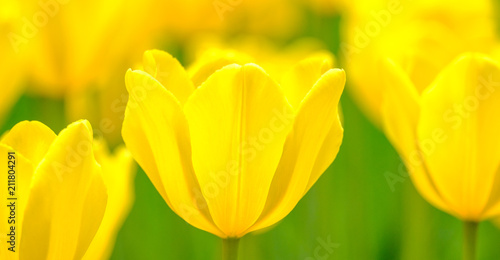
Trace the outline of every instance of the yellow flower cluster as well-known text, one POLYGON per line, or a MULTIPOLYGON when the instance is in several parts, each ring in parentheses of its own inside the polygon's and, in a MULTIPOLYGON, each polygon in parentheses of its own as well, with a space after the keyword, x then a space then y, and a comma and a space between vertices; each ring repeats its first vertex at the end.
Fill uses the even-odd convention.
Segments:
MULTIPOLYGON (((0 78, 4 86, 0 101, 0 120, 6 119, 9 110, 24 93, 65 100, 65 116, 74 121, 57 135, 48 127, 37 121, 22 121, 5 133, 0 142, 1 164, 8 174, 0 179, 1 192, 0 225, 0 259, 108 259, 116 236, 133 203, 134 159, 140 165, 168 206, 188 223, 224 239, 228 259, 234 259, 234 242, 251 232, 272 226, 287 216, 335 159, 342 143, 343 131, 339 102, 347 79, 349 93, 369 119, 386 135, 402 158, 419 193, 432 205, 464 221, 467 233, 474 237, 477 223, 500 216, 500 59, 492 2, 485 0, 472 1, 432 0, 291 1, 147 0, 60 0, 25 1, 3 0, 0 6, 0 47, 0 78), (316 12, 317 18, 337 18, 341 12, 338 61, 318 39, 293 36, 314 34, 314 28, 306 30, 307 16, 316 12), (159 45, 186 52, 192 64, 185 68, 171 54, 152 48, 159 45), (109 153, 105 140, 95 139, 89 120, 110 131, 101 133, 115 149, 109 153), (245 33, 239 42, 228 44, 226 38, 245 33), (288 45, 263 40, 262 36, 269 36, 288 45), (90 112, 90 106, 99 104, 97 112, 90 112)), ((465 257, 474 258, 474 246, 466 238, 465 257)))

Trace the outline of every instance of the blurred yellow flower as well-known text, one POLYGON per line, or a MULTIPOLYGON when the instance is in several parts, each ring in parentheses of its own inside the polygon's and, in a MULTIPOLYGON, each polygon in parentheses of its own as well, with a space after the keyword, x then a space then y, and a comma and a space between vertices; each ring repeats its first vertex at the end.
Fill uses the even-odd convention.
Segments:
POLYGON ((144 49, 154 43, 162 41, 162 34, 169 33, 170 38, 183 39, 200 30, 214 30, 221 33, 239 30, 245 27, 244 31, 263 33, 267 30, 272 30, 267 35, 276 35, 297 27, 292 25, 293 18, 300 15, 299 7, 284 0, 248 2, 236 1, 224 2, 226 12, 221 14, 216 1, 198 0, 182 1, 178 0, 170 1, 148 0, 139 2, 131 0, 69 0, 15 1, 9 0, 1 4, 0 23, 8 18, 16 27, 10 30, 7 38, 11 49, 30 57, 24 65, 27 69, 27 78, 31 80, 30 89, 35 93, 53 97, 60 97, 69 93, 77 93, 83 89, 102 85, 117 72, 116 67, 121 68, 141 55, 144 49), (285 15, 286 19, 280 19, 277 13, 285 15), (280 12, 273 11, 280 8, 280 12), (267 15, 272 11, 274 15, 267 15))
POLYGON ((383 77, 388 89, 385 94, 382 111, 384 127, 389 138, 404 160, 413 181, 420 194, 434 206, 465 221, 477 222, 500 215, 500 135, 500 122, 498 118, 500 111, 500 66, 498 62, 478 53, 469 53, 461 56, 441 71, 434 81, 421 93, 402 69, 390 60, 383 63, 383 77))
POLYGON ((6 206, 13 202, 13 207, 2 207, 0 211, 1 218, 9 221, 2 221, 0 240, 5 245, 0 248, 0 259, 108 259, 114 244, 114 238, 130 209, 133 198, 132 180, 133 176, 132 158, 124 148, 119 148, 115 155, 109 155, 103 142, 98 142, 93 145, 91 125, 86 121, 78 121, 70 125, 58 135, 42 123, 35 121, 22 121, 15 126, 1 139, 0 148, 5 156, 3 160, 4 168, 9 170, 9 178, 2 178, 0 182, 8 191, 0 193, 0 199, 6 206))
POLYGON ((304 15, 298 1, 280 0, 270 0, 266 1, 262 0, 247 1, 239 0, 171 0, 167 1, 157 0, 150 0, 154 4, 148 13, 148 18, 155 21, 150 26, 158 28, 170 37, 181 41, 191 37, 195 34, 202 32, 215 32, 220 35, 231 35, 245 33, 253 33, 280 38, 286 38, 292 36, 299 31, 304 20, 304 15))
POLYGON ((0 3, 0 36, 0 55, 1 59, 0 64, 0 79, 2 83, 2 95, 0 95, 0 125, 2 124, 11 108, 19 98, 23 91, 23 82, 22 75, 25 70, 22 63, 24 61, 24 57, 22 53, 16 53, 9 40, 8 35, 16 29, 15 19, 19 12, 19 5, 18 1, 10 0, 6 0, 0 3))
POLYGON ((228 65, 206 76, 200 86, 193 84, 188 74, 176 59, 164 52, 154 50, 144 53, 144 71, 129 70, 126 75, 126 85, 130 95, 125 116, 122 133, 126 145, 171 209, 191 225, 214 234, 222 238, 239 238, 252 231, 264 228, 277 223, 289 213, 335 158, 342 140, 343 132, 338 113, 338 102, 344 86, 345 76, 343 70, 324 68, 324 61, 302 64, 290 73, 280 86, 269 77, 263 69, 254 64, 228 65))
POLYGON ((194 57, 189 57, 189 59, 194 61, 192 65, 188 67, 188 72, 195 85, 199 86, 201 82, 197 75, 192 74, 203 72, 203 70, 210 68, 209 73, 204 73, 206 78, 218 69, 230 64, 235 63, 239 64, 252 63, 258 64, 273 78, 280 82, 285 73, 289 70, 291 64, 296 64, 308 58, 317 57, 323 60, 327 63, 326 67, 331 67, 335 65, 336 61, 332 54, 326 51, 326 46, 318 40, 313 38, 300 38, 285 46, 279 46, 265 37, 249 36, 235 38, 230 41, 224 41, 219 37, 205 34, 194 38, 188 49, 188 54, 194 53, 194 57))
MULTIPOLYGON (((277 39, 287 39, 295 35, 303 29, 306 22, 302 6, 295 1, 285 0, 259 0, 247 1, 239 0, 226 2, 235 2, 240 4, 233 5, 234 8, 222 16, 222 27, 225 32, 236 34, 242 31, 248 34, 254 34, 263 35, 277 39)), ((221 2, 220 0, 215 1, 221 2)))
POLYGON ((0 2, 0 31, 6 35, 0 39, 0 55, 10 51, 13 55, 2 55, 2 63, 0 67, 0 78, 7 86, 0 107, 0 120, 3 111, 7 111, 17 100, 24 90, 33 95, 65 100, 65 115, 69 122, 82 118, 88 118, 96 127, 96 132, 108 139, 112 147, 121 142, 120 131, 126 100, 126 91, 123 85, 123 73, 134 61, 139 60, 143 52, 154 40, 160 27, 155 25, 155 19, 148 19, 156 0, 135 1, 131 0, 61 0, 17 1, 8 0, 0 2), (26 89, 13 86, 16 79, 21 82, 14 86, 24 85, 26 89), (2 29, 2 20, 9 26, 2 29), (123 104, 115 102, 123 100, 123 104))
POLYGON ((136 168, 132 157, 126 148, 122 146, 116 148, 114 153, 110 154, 104 141, 94 141, 94 150, 96 161, 102 166, 103 178, 108 194, 108 200, 106 210, 100 226, 83 258, 85 260, 106 260, 110 258, 115 242, 116 237, 120 229, 132 207, 134 200, 134 180, 136 168))
POLYGON ((407 73, 419 92, 426 88, 441 70, 458 55, 464 52, 473 51, 489 53, 496 40, 492 3, 488 0, 472 1, 442 1, 420 0, 415 1, 399 0, 354 1, 351 6, 350 12, 342 27, 344 40, 340 45, 343 64, 348 72, 351 92, 363 111, 377 126, 381 126, 381 102, 383 98, 385 87, 381 79, 378 68, 382 59, 389 57, 407 73))
POLYGON ((145 29, 151 21, 146 19, 150 1, 139 2, 128 0, 124 1, 112 0, 99 1, 95 0, 85 1, 77 0, 73 1, 65 0, 47 0, 43 1, 24 1, 21 12, 16 21, 20 28, 11 33, 11 43, 18 52, 25 53, 30 57, 26 65, 31 80, 30 89, 37 94, 53 97, 60 97, 98 84, 100 80, 104 80, 113 76, 112 72, 118 67, 123 67, 122 63, 140 55, 140 49, 146 47, 151 40, 149 36, 150 30, 145 29))

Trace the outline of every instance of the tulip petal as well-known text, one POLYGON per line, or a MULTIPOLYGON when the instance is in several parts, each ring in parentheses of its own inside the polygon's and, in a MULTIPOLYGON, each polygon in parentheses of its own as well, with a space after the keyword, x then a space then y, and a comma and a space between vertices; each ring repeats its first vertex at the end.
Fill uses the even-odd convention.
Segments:
POLYGON ((60 133, 48 151, 44 159, 38 167, 33 177, 29 199, 26 207, 20 251, 20 259, 34 260, 39 259, 81 259, 93 238, 101 222, 106 205, 107 197, 106 189, 101 176, 101 168, 94 159, 92 148, 92 133, 90 125, 85 121, 80 121, 72 124, 60 133))
POLYGON ((328 70, 332 68, 333 64, 333 58, 331 54, 327 53, 320 53, 305 59, 301 61, 290 70, 286 72, 281 80, 281 85, 286 96, 291 105, 296 109, 297 109, 306 95, 321 76, 328 70))
POLYGON ((129 152, 123 147, 117 147, 115 154, 110 154, 104 141, 94 142, 94 150, 97 162, 101 165, 103 174, 103 179, 108 191, 108 200, 106 210, 102 222, 83 259, 86 260, 108 260, 112 252, 117 234, 124 222, 133 205, 134 197, 134 187, 133 180, 135 176, 135 165, 129 152))
POLYGON ((45 155, 50 146, 56 137, 56 134, 48 127, 37 121, 22 121, 14 126, 3 138, 1 142, 11 147, 26 158, 30 160, 34 166, 38 165, 45 155))
MULTIPOLYGON (((26 205, 28 199, 30 187, 34 170, 46 153, 56 136, 51 129, 39 122, 35 121, 22 121, 14 126, 10 131, 3 136, 0 149, 5 156, 3 162, 5 162, 3 169, 9 169, 8 158, 8 152, 15 152, 14 158, 15 164, 10 163, 10 166, 14 166, 12 170, 15 174, 15 182, 12 182, 13 186, 9 186, 7 178, 2 178, 0 181, 1 187, 12 187, 13 197, 5 192, 0 193, 0 199, 3 205, 7 205, 14 200, 6 198, 10 198, 15 197, 16 210, 16 239, 17 246, 14 248, 16 253, 10 252, 7 247, 0 248, 0 259, 18 259, 19 245, 22 229, 22 222, 26 205)), ((10 230, 11 225, 5 221, 0 225, 1 237, 5 235, 6 238, 10 230)), ((5 206, 0 209, 0 215, 2 219, 6 219, 11 210, 5 206)), ((0 239, 2 241, 6 241, 6 239, 0 239)))
POLYGON ((228 65, 233 64, 237 64, 242 65, 248 63, 252 61, 251 57, 245 54, 233 51, 214 49, 205 52, 193 65, 189 67, 188 72, 193 83, 195 87, 199 87, 206 79, 216 71, 228 65))
POLYGON ((333 162, 336 157, 340 147, 343 137, 343 129, 341 121, 341 115, 338 113, 337 119, 333 123, 327 135, 324 140, 314 164, 306 189, 303 195, 304 196, 312 187, 321 176, 328 168, 333 162))
POLYGON ((450 212, 450 209, 435 186, 433 179, 421 157, 421 152, 417 143, 416 131, 420 113, 420 97, 416 89, 404 71, 391 60, 387 59, 382 62, 380 68, 386 90, 382 107, 382 118, 386 135, 401 156, 405 163, 406 167, 410 173, 410 177, 417 189, 424 198, 432 204, 442 210, 450 212))
POLYGON ((129 70, 126 75, 126 84, 129 94, 129 98, 122 130, 122 136, 128 148, 133 156, 146 173, 158 191, 172 210, 193 226, 220 236, 220 231, 214 225, 209 214, 191 165, 191 150, 187 123, 178 100, 156 80, 148 74, 141 71, 133 71, 129 70))
POLYGON ((343 134, 343 129, 339 120, 338 111, 338 106, 345 82, 345 71, 337 69, 331 69, 320 78, 304 99, 298 110, 292 131, 287 138, 281 160, 273 180, 265 208, 259 220, 249 231, 260 229, 274 224, 289 214, 306 192, 333 161, 336 156, 340 146, 343 134))
POLYGON ((422 107, 418 132, 419 141, 424 152, 424 156, 435 181, 436 186, 443 196, 456 210, 456 215, 462 219, 477 221, 481 220, 492 190, 498 188, 493 186, 500 159, 500 121, 495 120, 500 113, 500 69, 498 63, 481 54, 472 53, 462 56, 445 69, 422 96, 422 107), (441 142, 432 142, 436 130, 443 132, 446 138, 441 142))
POLYGON ((4 187, 5 191, 0 192, 0 203, 2 203, 2 207, 0 207, 0 217, 3 221, 0 222, 0 241, 2 241, 2 245, 0 248, 0 259, 11 260, 19 260, 19 246, 21 239, 23 225, 24 213, 29 194, 31 182, 34 170, 33 163, 11 147, 3 143, 0 143, 0 153, 2 157, 1 166, 6 172, 1 175, 6 174, 0 180, 1 187, 4 187), (15 236, 11 239, 15 241, 15 245, 8 244, 12 237, 9 234, 13 225, 15 236), (14 212, 14 218, 11 218, 11 208, 7 207, 12 203, 15 203, 15 208, 12 208, 12 212, 14 212), (13 157, 9 161, 8 152, 14 152, 13 157), (10 246, 15 252, 9 251, 10 246), (8 178, 13 175, 15 179, 8 178), (7 172, 12 173, 7 176, 7 172))
POLYGON ((184 104, 193 91, 194 87, 187 73, 178 60, 173 57, 169 54, 163 51, 157 50, 149 50, 144 53, 143 60, 144 71, 151 75, 151 76, 157 80, 177 98, 181 104, 184 104))
POLYGON ((283 150, 285 140, 293 121, 286 115, 293 115, 292 109, 277 84, 259 67, 253 64, 241 65, 229 65, 214 73, 192 96, 187 102, 184 108, 190 129, 193 152, 193 165, 205 198, 215 223, 228 237, 240 237, 257 219, 263 209, 274 174, 283 150))

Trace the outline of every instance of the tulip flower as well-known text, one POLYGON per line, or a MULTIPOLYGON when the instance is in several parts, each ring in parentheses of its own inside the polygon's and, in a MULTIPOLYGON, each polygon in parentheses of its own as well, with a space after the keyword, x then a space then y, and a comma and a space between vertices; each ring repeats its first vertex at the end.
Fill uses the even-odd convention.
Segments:
POLYGON ((475 232, 479 222, 500 215, 500 135, 500 124, 497 119, 500 112, 500 66, 498 62, 478 53, 469 53, 461 56, 441 71, 434 81, 420 93, 405 72, 393 62, 389 60, 383 63, 383 78, 388 89, 385 95, 382 107, 385 131, 403 159, 410 173, 411 178, 417 189, 426 200, 436 207, 464 221, 465 233, 465 259, 474 259, 475 232))
POLYGON ((99 226, 105 211, 107 199, 106 188, 102 178, 101 167, 96 161, 92 149, 92 131, 90 125, 83 120, 70 125, 57 136, 46 126, 41 123, 24 121, 16 125, 1 141, 0 147, 3 158, 2 163, 6 177, 0 180, 3 190, 0 194, 0 201, 5 205, 13 205, 9 207, 1 207, 0 214, 2 221, 0 226, 2 246, 0 252, 2 259, 82 259, 99 226))
POLYGON ((1 207, 0 212, 1 221, 0 230, 0 241, 3 245, 0 249, 0 258, 13 260, 60 259, 108 259, 118 230, 130 208, 133 195, 131 181, 133 175, 132 158, 124 148, 117 148, 115 155, 110 155, 102 142, 95 143, 93 149, 92 130, 88 121, 78 121, 70 125, 58 135, 42 123, 35 121, 23 121, 14 126, 1 140, 0 149, 4 155, 2 163, 6 178, 1 178, 0 183, 6 191, 0 193, 0 201, 5 205, 12 203, 12 207, 1 207))
POLYGON ((237 240, 250 232, 271 226, 285 217, 317 180, 335 158, 342 140, 343 132, 338 113, 338 103, 345 81, 344 70, 326 68, 325 61, 312 60, 298 64, 286 75, 279 86, 262 68, 254 64, 231 64, 219 69, 206 77, 200 86, 193 84, 188 74, 177 60, 167 53, 155 50, 144 53, 144 71, 130 69, 126 74, 126 84, 129 96, 122 133, 125 142, 132 155, 144 170, 158 191, 171 209, 191 225, 218 236, 224 240, 224 259, 236 259, 237 240))

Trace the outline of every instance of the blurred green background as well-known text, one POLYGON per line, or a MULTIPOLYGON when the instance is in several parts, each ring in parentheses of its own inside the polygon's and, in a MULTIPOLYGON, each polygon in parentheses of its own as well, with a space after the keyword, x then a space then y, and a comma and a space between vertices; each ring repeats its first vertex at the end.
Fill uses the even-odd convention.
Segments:
MULTIPOLYGON (((349 81, 341 101, 344 118, 345 135, 338 157, 310 191, 290 214, 278 224, 264 231, 245 236, 240 242, 240 260, 269 259, 406 259, 410 260, 435 259, 460 259, 462 254, 462 226, 461 221, 434 208, 419 196, 408 177, 402 176, 392 189, 386 178, 387 173, 400 174, 402 162, 381 131, 373 126, 354 103, 349 92, 349 81), (314 258, 315 250, 323 244, 319 241, 330 241, 336 245, 331 253, 321 249, 322 258, 314 258)), ((155 189, 143 171, 139 169, 135 180, 136 200, 131 212, 118 236, 112 256, 112 260, 143 259, 151 260, 162 259, 221 259, 221 242, 218 237, 192 227, 171 211, 155 189)), ((57 132, 66 126, 63 101, 24 94, 14 107, 2 129, 7 130, 21 120, 40 120, 57 132)), ((319 16, 311 14, 302 36, 312 36, 324 41, 332 53, 339 53, 339 24, 342 18, 336 14, 319 16)), ((478 242, 479 259, 500 259, 500 230, 490 222, 483 222, 480 226, 478 242)), ((183 46, 166 45, 164 49, 177 57, 183 57, 183 46)))

